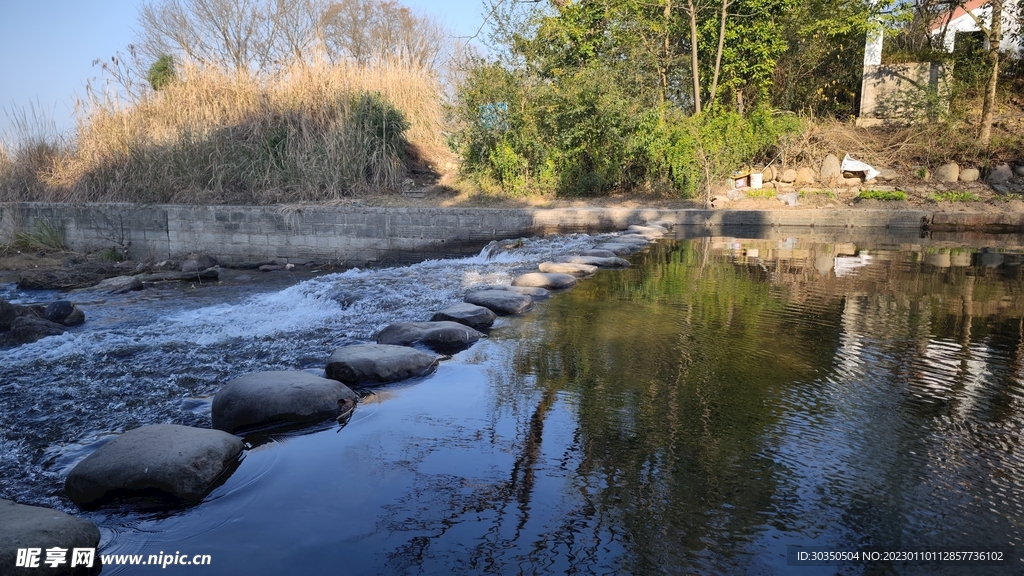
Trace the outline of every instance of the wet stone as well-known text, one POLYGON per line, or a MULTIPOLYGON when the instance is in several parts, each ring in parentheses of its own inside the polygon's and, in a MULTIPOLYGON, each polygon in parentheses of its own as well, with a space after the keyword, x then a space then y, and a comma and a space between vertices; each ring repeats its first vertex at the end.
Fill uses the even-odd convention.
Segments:
POLYGON ((460 323, 452 321, 432 321, 430 322, 404 322, 392 324, 386 327, 377 337, 378 344, 388 344, 404 346, 410 346, 421 345, 443 354, 451 354, 466 349, 484 336, 481 332, 460 323))
POLYGON ((439 360, 437 356, 420 351, 410 347, 384 344, 358 344, 339 348, 331 355, 326 368, 327 377, 351 386, 361 386, 388 383, 426 375, 434 371, 439 360))
POLYGON ((667 233, 666 229, 659 227, 632 225, 623 233, 623 237, 631 235, 635 235, 652 240, 662 237, 667 233))
POLYGON ((19 576, 23 575, 50 576, 59 574, 80 575, 98 574, 101 569, 99 553, 94 556, 92 567, 84 566, 71 567, 71 553, 76 548, 97 548, 100 540, 100 533, 96 525, 89 521, 47 508, 17 504, 9 500, 0 499, 0 568, 4 575, 19 576), (37 548, 41 550, 37 567, 16 567, 18 549, 37 548), (67 550, 66 562, 55 567, 46 564, 46 549, 59 548, 67 550))
POLYGON ((613 258, 617 257, 616 253, 612 251, 608 250, 600 249, 591 249, 589 250, 580 251, 582 256, 591 256, 599 258, 613 258))
POLYGON ((522 286, 539 287, 547 289, 565 289, 573 287, 577 281, 575 276, 562 273, 554 273, 536 272, 521 275, 515 278, 512 283, 513 286, 522 286))
POLYGON ((217 392, 212 405, 212 423, 214 428, 232 433, 241 431, 316 422, 331 418, 337 418, 351 412, 355 408, 356 397, 353 391, 337 380, 323 378, 301 371, 269 371, 247 374, 230 381, 217 392))
POLYGON ((465 302, 487 308, 498 315, 507 315, 520 314, 530 311, 534 306, 534 300, 531 296, 508 290, 480 290, 466 293, 465 302))
POLYGON ((629 267, 630 263, 624 259, 613 256, 615 255, 601 257, 599 256, 577 255, 569 255, 554 258, 554 262, 562 262, 595 266, 599 268, 622 268, 629 267))
POLYGON ((497 284, 495 285, 480 285, 469 288, 466 293, 481 291, 509 291, 528 296, 535 300, 546 299, 550 297, 550 291, 546 289, 537 287, 515 286, 508 284, 497 284))
POLYGON ((632 243, 614 243, 610 242, 596 245, 595 248, 599 251, 607 251, 619 255, 627 255, 643 249, 643 246, 632 243))
POLYGON ((94 505, 116 497, 150 497, 155 494, 181 502, 199 501, 237 460, 243 449, 241 440, 223 431, 175 425, 159 424, 130 430, 104 445, 75 466, 66 479, 65 488, 68 495, 79 506, 94 505))
POLYGON ((478 330, 490 327, 496 319, 496 313, 485 307, 463 302, 451 305, 437 312, 431 317, 431 321, 448 321, 457 322, 464 325, 478 330))
POLYGON ((571 263, 543 262, 537 268, 543 273, 567 274, 579 278, 591 276, 596 273, 597 267, 592 265, 571 263))

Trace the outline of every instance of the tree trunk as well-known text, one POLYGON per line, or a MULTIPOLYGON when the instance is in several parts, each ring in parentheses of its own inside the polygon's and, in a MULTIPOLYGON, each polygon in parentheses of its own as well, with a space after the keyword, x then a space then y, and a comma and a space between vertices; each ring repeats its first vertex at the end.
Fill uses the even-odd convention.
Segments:
POLYGON ((667 99, 668 83, 668 69, 670 58, 670 40, 672 1, 667 0, 665 6, 663 14, 665 27, 663 43, 663 59, 662 64, 659 68, 660 82, 660 101, 663 105, 667 99))
POLYGON ((990 64, 990 73, 984 97, 979 135, 979 143, 986 148, 990 145, 993 120, 996 103, 996 91, 998 82, 999 64, 999 47, 1001 40, 1002 8, 1003 0, 991 0, 991 14, 992 18, 988 36, 989 47, 987 58, 990 64))
POLYGON ((689 19, 691 38, 691 61, 694 95, 694 114, 701 114, 701 101, 699 72, 698 49, 698 42, 696 16, 696 10, 693 0, 688 0, 689 19))
POLYGON ((721 5, 720 22, 720 26, 713 78, 709 98, 708 105, 711 106, 714 102, 716 97, 717 89, 721 66, 721 62, 724 45, 724 39, 726 27, 727 11, 729 3, 728 0, 722 0, 721 5))

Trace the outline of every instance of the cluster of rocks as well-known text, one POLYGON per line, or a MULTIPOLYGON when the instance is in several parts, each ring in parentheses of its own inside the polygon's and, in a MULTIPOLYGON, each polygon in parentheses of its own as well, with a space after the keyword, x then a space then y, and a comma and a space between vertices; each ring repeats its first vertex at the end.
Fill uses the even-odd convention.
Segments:
POLYGON ((66 332, 68 327, 85 323, 85 313, 72 302, 65 300, 55 301, 45 306, 41 304, 23 305, 13 304, 0 298, 0 346, 13 346, 32 342, 48 336, 60 335, 66 332))
POLYGON ((167 260, 155 263, 118 262, 94 261, 82 256, 72 256, 65 259, 59 269, 37 269, 23 271, 19 276, 18 287, 23 290, 66 290, 99 292, 109 294, 119 294, 142 289, 147 285, 168 282, 197 281, 214 281, 219 279, 219 266, 217 260, 211 256, 193 254, 181 262, 167 260))
MULTIPOLYGON (((783 169, 770 165, 761 171, 762 187, 768 190, 775 190, 777 199, 788 205, 797 206, 800 191, 812 193, 830 191, 839 196, 858 193, 865 185, 878 190, 896 190, 885 185, 890 183, 911 181, 900 189, 911 191, 915 181, 929 181, 927 191, 960 189, 965 184, 969 186, 990 186, 993 191, 1003 195, 1013 193, 1024 194, 1024 164, 1014 167, 1006 163, 996 165, 985 174, 977 167, 962 167, 954 162, 947 162, 931 170, 927 167, 913 167, 909 176, 887 167, 878 168, 878 174, 870 179, 865 171, 843 171, 843 164, 835 154, 828 154, 817 167, 803 166, 783 169)), ((731 189, 714 196, 711 203, 713 207, 721 207, 746 197, 750 188, 731 189)))
MULTIPOLYGON (((113 503, 136 506, 196 503, 229 476, 244 456, 245 446, 239 435, 308 425, 331 418, 342 420, 353 412, 358 398, 352 389, 430 375, 441 361, 479 341, 499 316, 524 314, 555 291, 567 290, 599 269, 628 268, 630 262, 620 257, 640 250, 668 232, 671 222, 652 222, 642 226, 632 225, 619 237, 578 254, 565 255, 540 264, 539 271, 522 274, 507 285, 474 286, 465 293, 464 301, 436 311, 428 322, 398 322, 384 328, 373 343, 346 345, 334 351, 326 365, 324 377, 301 371, 272 371, 252 373, 233 379, 218 390, 212 402, 212 429, 162 424, 129 429, 79 462, 66 477, 65 490, 70 499, 84 509, 113 503)), ((55 511, 0 501, 0 561, 11 567, 15 548, 29 546, 96 547, 99 533, 93 524, 55 511)), ((11 304, 0 313, 14 317, 11 304)))

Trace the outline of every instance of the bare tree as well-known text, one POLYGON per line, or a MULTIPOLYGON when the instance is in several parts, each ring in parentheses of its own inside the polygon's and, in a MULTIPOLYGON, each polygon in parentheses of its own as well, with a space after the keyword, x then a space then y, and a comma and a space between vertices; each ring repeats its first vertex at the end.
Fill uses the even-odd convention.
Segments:
POLYGON ((439 64, 448 43, 445 28, 430 16, 418 14, 393 0, 344 0, 332 4, 325 10, 321 19, 321 27, 327 55, 335 59, 348 58, 362 64, 385 60, 398 60, 426 68, 434 68, 439 64))
POLYGON ((272 22, 275 7, 270 0, 157 0, 141 6, 139 16, 140 36, 138 44, 142 53, 155 60, 161 54, 179 54, 196 63, 226 65, 239 70, 265 67, 272 59, 271 49, 275 40, 276 28, 272 22))

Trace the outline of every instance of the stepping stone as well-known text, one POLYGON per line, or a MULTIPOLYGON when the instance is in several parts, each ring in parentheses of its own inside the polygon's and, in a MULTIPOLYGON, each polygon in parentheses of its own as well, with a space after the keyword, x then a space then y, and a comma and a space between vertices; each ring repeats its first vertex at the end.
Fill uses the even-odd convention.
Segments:
POLYGON ((606 251, 620 255, 627 255, 642 249, 642 247, 636 244, 630 243, 603 243, 596 246, 597 251, 606 251))
POLYGON ((650 244, 653 240, 637 234, 627 234, 625 233, 617 237, 612 241, 616 243, 633 244, 641 247, 645 247, 650 244))
POLYGON ((17 504, 9 500, 0 499, 0 566, 5 574, 25 574, 49 576, 59 574, 95 574, 100 571, 101 563, 99 553, 94 555, 91 567, 80 563, 76 558, 75 567, 71 565, 74 548, 99 548, 100 533, 96 525, 89 521, 47 508, 17 504), (18 549, 40 548, 37 567, 16 568, 18 549), (61 548, 67 551, 64 564, 52 568, 46 562, 46 549, 61 548))
POLYGON ((232 380, 219 390, 214 398, 212 406, 212 423, 214 428, 232 433, 256 429, 323 421, 328 418, 336 418, 352 411, 355 407, 356 397, 353 391, 337 380, 323 378, 301 371, 268 371, 247 374, 232 380))
POLYGON ((448 321, 457 322, 475 329, 484 329, 490 327, 496 319, 496 314, 488 308, 464 302, 452 305, 435 313, 431 318, 431 321, 448 321))
POLYGON ((65 487, 68 496, 79 506, 92 505, 116 496, 149 496, 154 492, 185 502, 198 501, 209 491, 217 480, 236 462, 243 449, 242 440, 223 431, 163 424, 142 427, 127 431, 106 444, 77 464, 67 477, 65 487))
POLYGON ((653 230, 659 232, 663 234, 667 234, 670 228, 651 222, 644 225, 630 225, 626 230, 653 230))
POLYGON ((656 228, 647 226, 631 225, 627 229, 623 234, 623 236, 634 235, 653 240, 661 237, 665 235, 667 231, 662 228, 656 228))
POLYGON ((616 253, 609 250, 599 249, 590 249, 588 250, 581 251, 580 255, 587 256, 591 256, 601 258, 612 258, 617 256, 616 253))
POLYGON ((675 227, 675 222, 668 220, 662 219, 647 222, 647 226, 659 226, 667 230, 666 232, 671 230, 675 227))
POLYGON ((626 260, 613 256, 615 255, 604 257, 581 255, 569 255, 557 257, 553 261, 588 265, 600 268, 622 268, 629 267, 630 263, 626 260))
POLYGON ((432 321, 430 322, 404 322, 392 324, 388 326, 377 335, 377 343, 404 346, 421 345, 443 354, 451 354, 466 349, 479 340, 484 334, 463 324, 452 321, 432 321))
POLYGON ((465 297, 466 302, 487 308, 498 315, 505 315, 520 314, 530 311, 534 306, 534 299, 528 295, 508 290, 480 290, 467 293, 465 297))
POLYGON ((434 371, 439 361, 439 357, 405 346, 378 344, 358 344, 338 348, 329 359, 326 369, 326 376, 351 386, 383 384, 426 375, 434 371))
POLYGON ((550 297, 550 291, 546 289, 537 287, 518 286, 514 286, 510 284, 499 284, 495 285, 479 285, 470 288, 467 293, 479 291, 510 291, 529 296, 534 300, 546 299, 550 297))
POLYGON ((579 278, 591 276, 597 271, 597 267, 592 265, 571 263, 543 262, 537 268, 543 273, 548 273, 567 274, 579 278))
POLYGON ((537 272, 520 275, 512 281, 512 286, 522 286, 541 287, 547 289, 565 289, 573 287, 576 282, 576 277, 568 274, 560 273, 551 273, 537 272))

